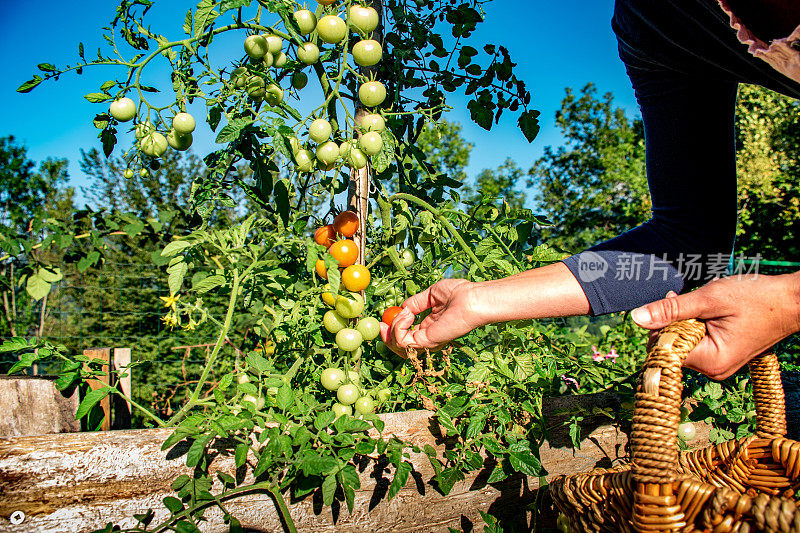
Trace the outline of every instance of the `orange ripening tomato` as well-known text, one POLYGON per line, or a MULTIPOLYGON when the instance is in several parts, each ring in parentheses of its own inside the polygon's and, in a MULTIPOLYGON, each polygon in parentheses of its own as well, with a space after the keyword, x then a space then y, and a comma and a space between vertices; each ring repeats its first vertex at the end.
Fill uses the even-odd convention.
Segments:
POLYGON ((387 325, 391 326, 395 318, 402 310, 402 308, 398 306, 392 306, 388 308, 384 312, 382 316, 382 321, 387 325))
POLYGON ((334 218, 333 225, 335 231, 345 237, 351 237, 355 234, 359 227, 358 215, 352 211, 343 211, 334 218))
POLYGON ((319 228, 315 231, 314 238, 315 242, 328 248, 335 242, 336 232, 333 225, 329 224, 330 225, 323 226, 319 228))
POLYGON ((346 289, 353 292, 359 292, 364 290, 369 285, 371 278, 369 270, 364 265, 351 265, 344 269, 341 279, 346 289))
POLYGON ((315 270, 318 275, 324 279, 328 279, 327 270, 324 260, 318 258, 315 264, 315 270))
POLYGON ((337 241, 330 246, 329 253, 337 260, 340 268, 345 268, 349 266, 354 265, 358 258, 359 252, 357 245, 351 240, 346 239, 337 241))

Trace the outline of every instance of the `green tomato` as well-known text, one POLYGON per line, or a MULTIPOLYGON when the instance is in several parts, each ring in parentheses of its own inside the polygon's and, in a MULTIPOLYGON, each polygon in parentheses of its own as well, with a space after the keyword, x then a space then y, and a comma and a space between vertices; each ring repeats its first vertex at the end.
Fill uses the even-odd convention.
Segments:
POLYGON ((360 169, 364 168, 367 164, 367 160, 366 156, 363 151, 357 148, 351 148, 349 152, 347 157, 348 163, 352 169, 360 169))
POLYGON ((349 405, 344 405, 340 403, 334 403, 331 409, 331 411, 335 414, 337 418, 343 415, 353 416, 353 408, 349 405))
POLYGON ((133 178, 134 174, 134 171, 131 169, 129 168, 124 171, 124 177, 128 179, 129 179, 133 178))
POLYGON ((303 63, 307 65, 310 65, 318 61, 320 54, 319 49, 314 43, 306 42, 298 47, 297 54, 298 59, 303 63))
POLYGON ((301 172, 312 172, 314 165, 314 155, 310 151, 305 149, 300 149, 295 156, 295 161, 297 166, 297 170, 301 172))
POLYGON ((362 344, 363 340, 361 333, 354 329, 345 327, 336 333, 336 343, 337 347, 344 351, 348 351, 349 352, 357 350, 362 344))
POLYGON ((365 303, 363 297, 358 293, 350 292, 346 295, 338 295, 336 299, 335 310, 343 317, 348 319, 360 316, 364 309, 365 303))
POLYGON ((168 145, 167 139, 160 132, 151 132, 140 140, 139 145, 140 150, 146 155, 152 157, 159 157, 166 152, 168 145))
POLYGON ((349 406, 353 404, 357 401, 360 396, 360 392, 358 387, 353 384, 344 384, 338 388, 336 396, 339 402, 344 405, 349 406))
POLYGON ((325 166, 334 164, 339 157, 339 147, 334 141, 327 141, 319 146, 316 151, 316 158, 325 166))
POLYGON ((349 370, 351 371, 347 371, 347 380, 352 383, 356 384, 360 384, 361 382, 361 377, 358 371, 349 370))
POLYGON ((242 398, 242 402, 251 403, 256 411, 263 409, 265 405, 265 398, 262 396, 257 397, 249 394, 245 394, 242 398))
POLYGON ((337 352, 340 357, 346 357, 349 361, 353 363, 357 363, 360 359, 363 353, 363 347, 359 347, 357 350, 350 352, 344 351, 337 348, 337 352))
POLYGON ((275 57, 270 53, 268 52, 263 56, 262 61, 263 63, 267 68, 273 66, 275 57))
POLYGON ((400 261, 403 266, 407 268, 412 266, 416 261, 416 256, 414 252, 411 248, 406 248, 401 251, 400 257, 400 261))
POLYGON ((297 72, 293 73, 291 80, 291 84, 294 89, 300 90, 304 88, 307 84, 308 80, 308 76, 303 72, 297 72))
POLYGON ((274 62, 273 66, 279 68, 283 68, 287 62, 288 58, 285 53, 281 51, 277 56, 274 56, 274 62))
POLYGON ((563 513, 559 513, 556 524, 557 525, 557 529, 563 533, 571 533, 571 528, 569 520, 563 513))
POLYGON ((168 133, 167 137, 167 141, 170 146, 174 149, 180 151, 185 151, 191 146, 193 141, 193 137, 191 133, 181 134, 177 132, 173 129, 168 133))
POLYGON ((309 125, 309 136, 311 140, 317 143, 321 143, 328 140, 332 133, 332 127, 329 121, 324 119, 316 119, 309 125))
POLYGON ((370 341, 378 337, 380 333, 379 321, 373 317, 367 317, 360 319, 357 323, 356 328, 362 335, 365 341, 370 341))
POLYGON ((388 388, 385 388, 378 390, 377 394, 378 400, 382 403, 383 403, 387 402, 391 395, 391 390, 388 388))
POLYGON ((683 422, 678 427, 678 438, 685 442, 688 442, 694 439, 696 436, 697 431, 695 425, 691 422, 683 422))
POLYGON ((240 89, 246 87, 249 72, 247 68, 242 66, 235 69, 231 74, 230 79, 234 86, 240 89))
POLYGON ((266 39, 268 50, 268 52, 274 55, 278 55, 282 50, 283 42, 281 38, 276 35, 268 35, 266 39))
POLYGON ((190 134, 196 129, 196 122, 193 116, 188 113, 182 112, 175 115, 172 122, 172 129, 179 134, 190 134))
POLYGON ((299 28, 301 35, 307 35, 315 30, 317 23, 317 19, 314 13, 306 9, 301 9, 293 13, 293 17, 299 28))
POLYGON ((351 26, 355 27, 360 32, 364 34, 369 34, 377 28, 379 21, 379 16, 377 11, 373 8, 356 5, 352 5, 348 12, 348 20, 351 26))
POLYGON ((267 40, 263 35, 251 35, 246 38, 244 42, 244 48, 245 52, 251 59, 256 60, 263 58, 269 52, 267 40))
POLYGON ((275 106, 279 104, 283 101, 284 95, 284 91, 278 85, 274 84, 269 84, 265 89, 266 92, 265 97, 265 101, 271 105, 275 106))
POLYGON ((364 134, 359 139, 359 147, 366 155, 377 155, 382 149, 383 145, 383 141, 380 133, 373 131, 364 134))
POLYGON ((383 356, 387 356, 391 353, 388 347, 383 341, 379 340, 378 342, 377 340, 375 347, 378 354, 383 356))
POLYGON ((345 375, 343 371, 337 368, 325 368, 321 374, 320 379, 321 384, 326 390, 333 391, 337 390, 345 381, 345 375))
POLYGON ((368 114, 362 118, 361 126, 365 131, 370 132, 379 132, 385 129, 385 120, 381 115, 377 114, 368 114))
POLYGON ((369 414, 375 412, 375 402, 370 396, 364 396, 357 399, 354 405, 356 412, 363 415, 369 414))
POLYGON ((328 310, 323 317, 323 324, 326 330, 332 333, 337 333, 346 328, 348 325, 347 319, 342 316, 334 310, 328 310))
POLYGON ((378 106, 384 102, 387 94, 385 86, 381 82, 375 81, 370 81, 362 84, 359 88, 359 100, 367 107, 373 107, 378 106))
POLYGON ((141 139, 156 130, 150 122, 143 122, 145 123, 140 123, 136 125, 135 130, 135 136, 137 140, 141 139))
POLYGON ((266 90, 265 83, 264 79, 258 76, 251 76, 247 81, 247 92, 249 96, 255 100, 259 100, 263 99, 266 94, 266 90))
POLYGON ((125 97, 114 101, 110 104, 109 111, 112 117, 121 122, 126 122, 132 120, 136 114, 136 104, 132 99, 125 97))
POLYGON ((317 25, 317 32, 321 40, 329 44, 333 44, 341 42, 347 34, 347 26, 343 19, 334 15, 327 15, 321 18, 317 25))
POLYGON ((382 48, 379 42, 375 40, 370 39, 368 40, 362 40, 356 43, 353 47, 352 54, 357 65, 364 66, 372 66, 377 64, 382 58, 382 48))
POLYGON ((688 417, 690 413, 690 411, 687 407, 683 406, 680 409, 680 417, 681 421, 685 421, 688 417))
POLYGON ((349 141, 346 140, 339 144, 339 154, 344 158, 346 158, 350 152, 352 148, 353 144, 349 141))
POLYGON ((295 137, 289 137, 288 140, 291 150, 293 155, 297 155, 297 154, 301 149, 300 141, 295 137))
POLYGON ((149 176, 149 172, 147 169, 143 168, 141 168, 139 173, 140 177, 145 178, 149 176))

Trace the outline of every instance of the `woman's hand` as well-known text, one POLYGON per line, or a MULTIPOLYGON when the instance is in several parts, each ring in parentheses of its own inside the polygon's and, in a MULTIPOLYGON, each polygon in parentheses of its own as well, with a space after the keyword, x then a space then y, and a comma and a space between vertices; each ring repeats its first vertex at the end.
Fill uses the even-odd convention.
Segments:
POLYGON ((648 329, 659 329, 675 321, 696 318, 706 320, 707 334, 688 355, 684 364, 715 379, 724 379, 732 374, 751 359, 786 337, 800 330, 800 273, 775 276, 760 275, 741 277, 729 277, 716 280, 696 290, 679 296, 672 294, 666 298, 633 310, 632 317, 637 324, 648 329))
POLYGON ((476 311, 472 293, 473 283, 462 279, 446 279, 438 282, 421 292, 409 298, 402 304, 403 310, 395 318, 391 328, 384 323, 380 324, 382 338, 388 347, 400 355, 405 357, 405 349, 411 347, 437 350, 443 347, 449 342, 484 324, 480 321, 480 315, 476 311), (413 326, 415 316, 428 309, 432 310, 415 329, 413 326))

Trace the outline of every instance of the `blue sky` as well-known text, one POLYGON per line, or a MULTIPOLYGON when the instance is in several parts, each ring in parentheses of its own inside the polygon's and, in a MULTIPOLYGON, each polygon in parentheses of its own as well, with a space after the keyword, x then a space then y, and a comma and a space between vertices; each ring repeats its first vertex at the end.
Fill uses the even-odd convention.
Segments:
MULTIPOLYGON (((632 116, 638 113, 632 91, 616 50, 616 44, 610 23, 614 0, 569 0, 557 2, 545 1, 495 0, 485 5, 486 19, 474 36, 477 41, 506 45, 517 64, 516 72, 533 94, 533 106, 541 111, 542 131, 530 145, 516 127, 516 117, 508 113, 489 133, 472 123, 466 108, 466 99, 457 97, 450 102, 454 108, 446 117, 463 123, 465 139, 475 144, 469 169, 470 177, 484 168, 496 167, 510 156, 526 169, 541 154, 544 146, 562 143, 552 119, 567 86, 578 88, 592 80, 601 92, 613 91, 616 103, 632 116)), ((31 78, 38 63, 47 62, 60 66, 76 63, 78 41, 84 41, 87 58, 104 44, 97 31, 113 19, 115 2, 79 2, 15 2, 7 4, 0 22, 0 49, 5 65, 0 87, 5 108, 0 117, 0 136, 12 134, 28 148, 30 158, 37 162, 48 156, 69 158, 71 183, 78 187, 87 183, 78 166, 80 150, 101 146, 91 121, 95 113, 105 110, 105 104, 92 104, 83 99, 84 94, 98 91, 103 81, 117 77, 110 67, 93 67, 80 76, 70 73, 57 82, 47 82, 28 94, 15 93, 20 83, 31 78), (48 22, 45 32, 35 29, 44 13, 48 22)), ((150 12, 153 29, 173 38, 180 37, 184 13, 197 2, 161 0, 150 12)), ((199 130, 195 137, 194 151, 202 154, 214 149, 213 134, 199 130)), ((221 42, 216 53, 230 61, 241 53, 240 42, 221 42)), ((168 71, 155 69, 146 84, 169 87, 168 71)), ((194 115, 204 117, 202 107, 194 115)), ((220 58, 220 67, 229 64, 220 58)))

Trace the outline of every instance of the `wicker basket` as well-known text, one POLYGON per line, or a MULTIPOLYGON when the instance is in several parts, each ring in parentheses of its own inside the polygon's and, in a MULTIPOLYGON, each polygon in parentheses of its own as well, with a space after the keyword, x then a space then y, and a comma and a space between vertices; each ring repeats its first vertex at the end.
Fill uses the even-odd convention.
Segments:
POLYGON ((630 442, 632 459, 630 463, 608 470, 602 469, 555 479, 550 486, 555 503, 569 519, 573 531, 584 532, 619 531, 744 532, 755 531, 800 533, 800 514, 793 494, 800 484, 800 443, 786 438, 785 406, 777 359, 774 354, 763 354, 750 363, 756 408, 758 429, 757 435, 689 452, 679 452, 677 440, 682 388, 682 363, 688 353, 705 335, 705 324, 690 319, 664 328, 651 348, 638 383, 630 442))

